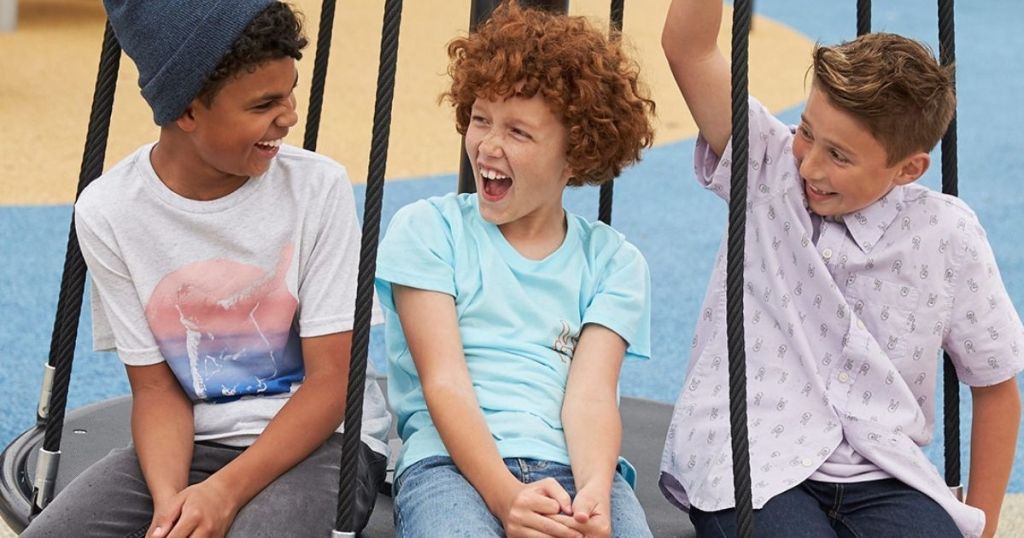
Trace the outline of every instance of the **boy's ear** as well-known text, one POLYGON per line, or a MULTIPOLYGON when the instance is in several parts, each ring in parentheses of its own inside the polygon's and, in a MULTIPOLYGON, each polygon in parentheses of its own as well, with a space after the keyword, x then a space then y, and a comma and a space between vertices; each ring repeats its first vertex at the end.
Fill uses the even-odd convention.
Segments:
POLYGON ((197 100, 193 100, 182 113, 175 122, 180 129, 185 132, 192 132, 196 127, 196 120, 195 109, 199 106, 197 100))
POLYGON ((920 178, 928 169, 930 164, 930 157, 928 153, 922 152, 918 152, 904 159, 898 166, 898 170, 893 182, 899 185, 905 185, 913 182, 920 178))

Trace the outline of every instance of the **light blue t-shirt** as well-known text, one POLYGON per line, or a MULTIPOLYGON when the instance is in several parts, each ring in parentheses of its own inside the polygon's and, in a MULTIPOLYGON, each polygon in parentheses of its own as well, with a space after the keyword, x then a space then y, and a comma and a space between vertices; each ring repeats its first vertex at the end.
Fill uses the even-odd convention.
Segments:
POLYGON ((448 454, 429 414, 418 375, 395 311, 391 283, 439 292, 454 296, 465 357, 481 409, 502 457, 530 458, 570 464, 560 416, 570 363, 582 326, 588 323, 599 324, 617 333, 628 343, 627 358, 650 358, 650 279, 647 264, 640 252, 609 226, 567 214, 567 233, 562 246, 541 261, 524 258, 507 242, 498 227, 481 219, 476 194, 449 195, 411 203, 394 216, 379 249, 376 286, 386 313, 386 343, 389 365, 389 397, 403 444, 395 475, 419 459, 448 454))

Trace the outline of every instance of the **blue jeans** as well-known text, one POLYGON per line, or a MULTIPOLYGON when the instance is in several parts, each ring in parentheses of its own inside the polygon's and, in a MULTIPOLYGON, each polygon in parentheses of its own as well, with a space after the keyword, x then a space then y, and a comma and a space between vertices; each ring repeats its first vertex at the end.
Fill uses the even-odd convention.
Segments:
MULTIPOLYGON (((872 537, 929 538, 962 537, 962 535, 947 512, 929 497, 895 479, 886 479, 855 483, 834 483, 807 481, 769 500, 763 508, 754 512, 754 535, 760 537, 842 537, 865 538, 872 537)), ((712 512, 704 512, 691 507, 690 518, 696 528, 698 537, 736 537, 735 509, 712 512)))
MULTIPOLYGON (((479 493, 461 473, 449 457, 435 456, 416 462, 401 473, 395 483, 394 513, 396 538, 412 538, 503 537, 504 533, 500 520, 491 513, 479 493)), ((644 513, 632 489, 617 472, 613 482, 611 497, 612 525, 613 536, 628 538, 651 537, 644 513)), ((525 484, 552 477, 572 496, 576 495, 571 467, 561 464, 533 459, 506 458, 504 462, 515 477, 525 484)))

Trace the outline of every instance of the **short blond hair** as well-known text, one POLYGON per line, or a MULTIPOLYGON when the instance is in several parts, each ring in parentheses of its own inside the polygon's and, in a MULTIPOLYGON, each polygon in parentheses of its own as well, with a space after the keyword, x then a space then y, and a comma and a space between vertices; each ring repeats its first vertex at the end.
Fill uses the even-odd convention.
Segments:
POLYGON ((870 33, 835 46, 819 46, 814 47, 812 68, 815 87, 828 96, 832 104, 856 117, 884 147, 891 165, 914 153, 931 151, 945 133, 955 113, 956 104, 953 67, 939 65, 930 49, 923 43, 891 33, 870 33))

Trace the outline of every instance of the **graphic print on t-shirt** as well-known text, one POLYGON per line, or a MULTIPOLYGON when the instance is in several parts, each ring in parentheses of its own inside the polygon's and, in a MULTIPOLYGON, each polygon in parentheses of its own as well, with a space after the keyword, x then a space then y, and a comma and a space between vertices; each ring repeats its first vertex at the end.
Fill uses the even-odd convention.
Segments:
POLYGON ((563 362, 568 362, 572 360, 575 348, 579 338, 579 334, 574 332, 568 321, 561 319, 561 329, 557 338, 552 348, 561 355, 563 362))
POLYGON ((281 249, 277 264, 270 273, 255 266, 220 258, 205 260, 185 265, 165 276, 155 288, 145 309, 147 319, 162 354, 188 395, 194 400, 229 400, 246 395, 290 392, 292 383, 301 381, 304 374, 299 339, 293 323, 298 302, 288 289, 285 278, 291 263, 294 247, 289 243, 281 249))

